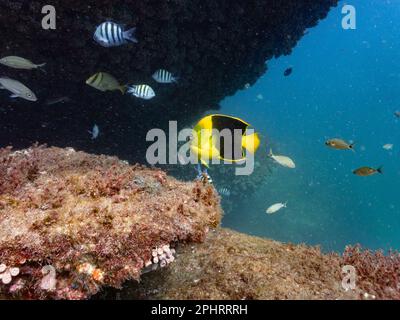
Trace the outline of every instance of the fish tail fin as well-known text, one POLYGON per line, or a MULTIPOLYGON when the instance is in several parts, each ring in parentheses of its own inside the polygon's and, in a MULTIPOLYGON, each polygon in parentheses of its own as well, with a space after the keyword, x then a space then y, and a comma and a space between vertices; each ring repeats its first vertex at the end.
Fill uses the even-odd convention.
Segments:
POLYGON ((270 157, 274 156, 273 155, 273 152, 271 147, 268 155, 270 157))
POLYGON ((175 76, 172 78, 172 82, 175 83, 179 83, 180 77, 179 76, 175 76))
POLYGON ((43 64, 40 64, 36 66, 37 68, 38 69, 42 72, 46 74, 47 74, 47 72, 44 68, 46 65, 46 63, 41 63, 43 64))
POLYGON ((128 85, 122 85, 118 87, 118 88, 121 92, 123 95, 127 92, 128 88, 128 85))
POLYGON ((377 170, 378 173, 383 174, 384 173, 383 170, 383 166, 380 166, 377 170))
POLYGON ((349 145, 350 150, 353 150, 351 151, 356 152, 355 148, 355 144, 357 143, 353 143, 349 145))
POLYGON ((248 151, 253 154, 256 152, 259 147, 260 143, 260 139, 258 133, 252 133, 252 134, 244 136, 243 135, 242 142, 242 147, 248 151))
POLYGON ((138 41, 135 36, 136 28, 132 28, 128 30, 123 33, 123 36, 125 40, 130 41, 136 43, 138 43, 138 41))

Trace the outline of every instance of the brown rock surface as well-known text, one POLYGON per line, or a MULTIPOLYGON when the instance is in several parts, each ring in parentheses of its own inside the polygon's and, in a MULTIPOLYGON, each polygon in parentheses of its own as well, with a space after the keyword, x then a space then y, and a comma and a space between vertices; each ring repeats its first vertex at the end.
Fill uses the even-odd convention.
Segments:
POLYGON ((167 270, 147 275, 142 280, 139 285, 127 286, 121 293, 111 292, 102 297, 113 298, 117 295, 120 299, 131 298, 172 299, 355 299, 360 297, 358 291, 346 293, 341 286, 341 258, 337 255, 323 255, 318 248, 301 245, 282 244, 274 241, 246 235, 225 229, 218 229, 209 233, 205 244, 181 247, 178 251, 178 261, 167 270))

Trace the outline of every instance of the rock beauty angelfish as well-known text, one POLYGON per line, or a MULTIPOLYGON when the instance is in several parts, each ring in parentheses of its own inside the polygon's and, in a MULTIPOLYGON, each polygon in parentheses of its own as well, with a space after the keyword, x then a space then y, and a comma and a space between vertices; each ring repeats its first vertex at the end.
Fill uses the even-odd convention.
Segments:
POLYGON ((208 167, 208 163, 213 159, 220 159, 220 160, 234 163, 246 160, 245 150, 253 154, 256 152, 260 144, 260 139, 258 133, 248 133, 247 131, 251 125, 239 118, 220 114, 212 114, 201 119, 194 128, 194 136, 190 147, 192 152, 197 156, 199 160, 204 166, 208 167), (226 129, 230 131, 232 139, 227 141, 223 138, 224 134, 223 133, 226 129), (241 132, 240 139, 237 139, 238 135, 235 135, 235 130, 240 130, 241 132), (232 145, 228 145, 231 141, 232 145))

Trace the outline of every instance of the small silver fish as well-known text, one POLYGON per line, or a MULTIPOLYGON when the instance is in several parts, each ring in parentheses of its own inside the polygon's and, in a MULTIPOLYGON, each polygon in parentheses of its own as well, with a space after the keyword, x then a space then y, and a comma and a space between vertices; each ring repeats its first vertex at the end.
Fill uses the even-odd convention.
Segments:
POLYGON ((97 139, 100 133, 100 130, 97 124, 95 124, 91 131, 89 130, 88 129, 88 133, 92 135, 91 139, 93 140, 97 139))
POLYGON ((384 146, 383 144, 383 149, 387 150, 388 151, 393 150, 394 145, 392 144, 385 144, 384 146))
POLYGON ((124 28, 120 25, 111 21, 107 21, 99 25, 96 29, 94 36, 94 40, 102 46, 105 47, 114 47, 123 45, 132 42, 136 43, 138 42, 134 34, 137 28, 134 28, 124 31, 124 28))
POLYGON ((56 104, 69 102, 72 100, 67 96, 62 96, 64 97, 59 97, 47 100, 45 104, 48 106, 50 106, 56 104))
POLYGON ((149 100, 155 97, 156 95, 154 91, 150 86, 142 84, 143 85, 135 85, 128 88, 128 93, 134 96, 142 99, 149 100))
POLYGON ((280 155, 274 155, 271 148, 269 155, 270 159, 271 158, 280 165, 291 169, 295 169, 296 167, 296 166, 293 160, 290 158, 286 156, 280 155))
POLYGON ((9 67, 17 69, 23 69, 27 70, 38 69, 43 67, 47 64, 45 63, 39 64, 35 64, 29 60, 21 57, 15 56, 8 56, 0 59, 0 64, 2 64, 9 67))
POLYGON ((277 203, 269 207, 266 211, 266 213, 270 215, 275 213, 279 211, 284 208, 287 208, 287 203, 277 203))
POLYGON ((262 101, 264 98, 265 97, 261 94, 258 94, 256 97, 256 101, 262 101))
POLYGON ((156 82, 164 84, 176 83, 178 80, 178 78, 173 76, 169 71, 162 69, 160 69, 155 72, 152 77, 156 82))
POLYGON ((0 78, 0 89, 4 89, 9 91, 12 93, 11 98, 19 98, 17 97, 30 101, 36 101, 38 100, 36 96, 33 92, 33 91, 20 82, 19 81, 8 78, 2 77, 4 78, 0 78))

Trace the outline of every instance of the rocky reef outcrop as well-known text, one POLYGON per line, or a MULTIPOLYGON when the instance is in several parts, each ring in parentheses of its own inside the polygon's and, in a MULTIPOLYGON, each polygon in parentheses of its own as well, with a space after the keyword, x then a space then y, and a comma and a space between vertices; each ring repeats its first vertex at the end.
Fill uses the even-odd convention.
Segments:
POLYGON ((256 300, 296 299, 329 300, 344 299, 348 300, 395 299, 400 299, 400 254, 395 252, 386 255, 381 252, 371 252, 357 247, 347 247, 343 255, 322 253, 319 248, 302 245, 287 244, 242 234, 231 230, 219 228, 209 233, 205 242, 201 244, 182 246, 177 250, 179 258, 177 262, 162 272, 149 274, 142 278, 140 285, 127 283, 122 291, 109 290, 102 293, 96 298, 129 299, 177 299, 256 300), (355 290, 344 290, 342 284, 345 274, 342 273, 342 267, 351 265, 356 269, 355 290))
POLYGON ((165 267, 175 260, 175 245, 184 242, 200 242, 204 240, 208 231, 219 224, 221 216, 219 199, 213 187, 200 182, 192 183, 179 182, 159 170, 130 165, 113 157, 91 155, 71 149, 36 147, 14 152, 11 148, 0 149, 0 296, 8 298, 22 298, 85 299, 98 292, 103 286, 119 288, 127 280, 139 280, 142 273, 165 267))
POLYGON ((200 182, 182 182, 168 176, 162 171, 137 165, 132 166, 114 157, 90 155, 70 148, 64 149, 33 146, 29 149, 14 151, 10 148, 0 149, 0 299, 84 299, 90 297, 116 299, 400 299, 400 254, 396 252, 372 252, 356 246, 348 246, 343 255, 322 253, 318 247, 288 244, 246 235, 218 227, 222 215, 219 196, 213 186, 200 182), (356 273, 354 290, 343 290, 343 266, 352 266, 356 273))
POLYGON ((39 98, 39 102, 32 104, 19 100, 10 101, 6 92, 0 92, 0 145, 12 145, 17 148, 25 148, 37 141, 63 147, 70 146, 80 150, 114 155, 137 162, 143 162, 145 146, 145 135, 151 127, 167 128, 169 120, 179 120, 179 127, 187 126, 206 110, 216 109, 222 99, 255 82, 266 70, 266 60, 289 53, 308 28, 314 27, 338 1, 334 0, 299 0, 295 1, 279 0, 171 0, 125 0, 51 1, 57 12, 56 30, 42 30, 41 19, 45 16, 41 13, 42 7, 48 2, 39 0, 0 0, 0 27, 2 31, 1 56, 15 55, 27 58, 36 63, 46 62, 45 73, 38 71, 22 71, 0 66, 0 75, 18 79, 32 89, 39 98), (114 92, 103 93, 85 85, 85 80, 98 71, 110 72, 122 83, 136 84, 147 83, 154 87, 158 97, 147 102, 114 92), (95 28, 102 22, 110 19, 130 27, 137 27, 137 36, 139 43, 113 48, 102 48, 92 40, 95 28), (150 77, 159 68, 166 68, 180 77, 179 84, 170 86, 157 85, 150 77), (101 137, 93 144, 87 132, 95 123, 100 126, 101 137), (45 102, 68 96, 64 103, 50 104, 45 102))

